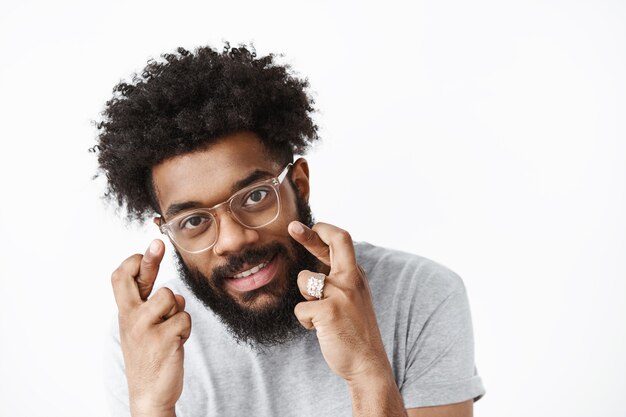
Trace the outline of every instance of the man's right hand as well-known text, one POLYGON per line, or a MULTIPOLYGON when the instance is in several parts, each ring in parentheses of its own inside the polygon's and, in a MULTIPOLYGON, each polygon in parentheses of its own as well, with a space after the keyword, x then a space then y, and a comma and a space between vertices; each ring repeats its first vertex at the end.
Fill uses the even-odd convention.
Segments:
POLYGON ((155 239, 143 256, 139 254, 134 255, 125 260, 113 273, 111 279, 114 293, 119 312, 120 339, 124 358, 129 391, 131 413, 133 417, 146 416, 175 416, 175 405, 182 392, 183 384, 183 345, 190 336, 191 328, 191 319, 189 314, 184 311, 185 301, 181 295, 175 295, 169 288, 161 288, 149 299, 165 249, 163 242, 155 239))

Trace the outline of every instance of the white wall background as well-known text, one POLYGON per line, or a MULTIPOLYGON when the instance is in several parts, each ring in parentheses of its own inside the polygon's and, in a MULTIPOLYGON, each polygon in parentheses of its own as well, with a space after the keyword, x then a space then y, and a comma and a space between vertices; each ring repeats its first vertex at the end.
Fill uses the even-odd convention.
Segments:
MULTIPOLYGON (((626 2, 615 0, 477 1, 439 0, 367 2, 295 1, 147 2, 33 1, 4 3, 0 10, 0 416, 107 416, 101 380, 102 340, 115 310, 109 279, 111 271, 130 254, 143 251, 157 232, 154 228, 128 228, 99 199, 104 182, 90 180, 97 164, 87 149, 94 144, 95 130, 89 122, 97 118, 115 83, 142 68, 147 59, 181 46, 255 41, 259 53, 281 52, 299 73, 309 78, 320 110, 317 116, 324 142, 310 154, 313 191, 312 205, 317 218, 346 228, 358 239, 419 253, 449 266, 464 277, 473 310, 478 366, 488 393, 474 408, 478 416, 626 416, 623 396, 626 390, 626 262, 626 2)), ((169 261, 161 276, 175 274, 169 261)))

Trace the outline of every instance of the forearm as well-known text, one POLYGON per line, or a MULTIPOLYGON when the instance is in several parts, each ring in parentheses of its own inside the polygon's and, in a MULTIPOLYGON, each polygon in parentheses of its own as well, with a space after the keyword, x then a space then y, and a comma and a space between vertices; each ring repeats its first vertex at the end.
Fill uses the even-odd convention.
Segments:
POLYGON ((382 372, 367 378, 363 378, 357 381, 347 381, 352 399, 352 412, 353 417, 403 417, 407 416, 401 395, 393 377, 391 370, 387 372, 382 372))

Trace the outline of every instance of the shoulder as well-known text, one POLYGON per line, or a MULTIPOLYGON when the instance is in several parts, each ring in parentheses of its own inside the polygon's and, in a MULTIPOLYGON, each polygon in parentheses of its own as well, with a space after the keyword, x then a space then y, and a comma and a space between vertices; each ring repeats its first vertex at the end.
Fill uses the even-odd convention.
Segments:
POLYGON ((409 294, 420 295, 420 300, 429 300, 434 303, 440 302, 452 295, 458 293, 465 294, 465 287, 460 276, 446 266, 425 257, 393 249, 380 247, 364 242, 355 242, 354 245, 358 263, 365 271, 374 294, 386 294, 398 296, 409 294))

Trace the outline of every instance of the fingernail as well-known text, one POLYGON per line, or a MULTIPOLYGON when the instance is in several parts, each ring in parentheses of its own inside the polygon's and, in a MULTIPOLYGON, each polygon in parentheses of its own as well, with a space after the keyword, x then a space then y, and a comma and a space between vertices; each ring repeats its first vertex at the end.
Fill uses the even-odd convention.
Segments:
POLYGON ((303 225, 299 222, 296 221, 292 223, 292 231, 296 233, 297 234, 303 234, 305 231, 303 225))
POLYGON ((158 255, 160 248, 159 242, 156 240, 155 240, 150 244, 149 249, 150 253, 153 255, 158 255))

